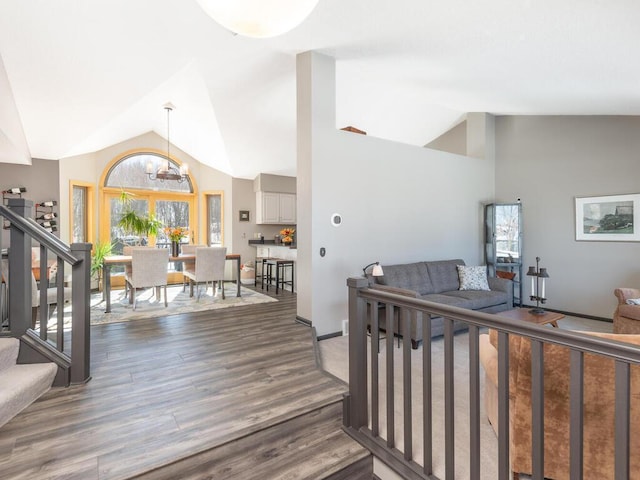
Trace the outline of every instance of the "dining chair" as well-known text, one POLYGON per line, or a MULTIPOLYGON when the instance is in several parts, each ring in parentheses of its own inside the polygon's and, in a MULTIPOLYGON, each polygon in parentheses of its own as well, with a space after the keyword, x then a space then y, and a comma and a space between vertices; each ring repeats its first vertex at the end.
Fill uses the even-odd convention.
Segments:
MULTIPOLYGON (((196 248, 203 248, 208 246, 206 245, 187 244, 181 246, 181 251, 183 255, 195 255, 196 248)), ((183 271, 187 270, 194 271, 195 267, 195 259, 193 260, 183 261, 182 266, 183 271)), ((183 275, 183 293, 185 289, 188 282, 188 278, 183 275)))
MULTIPOLYGON (((8 261, 4 258, 0 265, 0 274, 3 292, 1 293, 2 300, 0 308, 0 318, 3 322, 8 319, 8 305, 11 292, 10 290, 8 261)), ((32 314, 32 328, 35 329, 39 317, 41 317, 41 326, 42 324, 42 315, 40 315, 40 290, 33 271, 31 271, 31 292, 32 314)), ((57 305, 57 287, 47 287, 46 299, 47 303, 47 322, 57 305)), ((65 305, 71 301, 72 291, 70 287, 63 287, 63 296, 65 305)))
MULTIPOLYGON (((40 291, 33 272, 31 273, 32 287, 32 327, 34 330, 39 316, 40 319, 40 326, 43 327, 43 315, 40 308, 40 291)), ((57 287, 48 287, 46 291, 47 312, 46 321, 47 323, 57 305, 57 287)), ((63 292, 64 304, 71 302, 72 293, 72 289, 69 287, 63 287, 63 292)))
POLYGON ((214 297, 216 289, 216 283, 221 284, 222 298, 225 299, 224 284, 224 276, 226 257, 226 247, 199 247, 195 249, 195 266, 191 269, 185 268, 183 271, 184 278, 188 278, 190 286, 190 296, 193 296, 193 285, 196 284, 196 301, 199 301, 200 295, 199 283, 205 283, 205 293, 207 283, 212 281, 214 297))
POLYGON ((136 310, 136 297, 137 289, 142 288, 155 288, 155 293, 159 301, 160 298, 159 291, 162 286, 164 290, 164 302, 165 308, 168 304, 167 299, 167 294, 169 249, 161 249, 142 247, 133 247, 131 253, 132 258, 131 267, 131 274, 125 274, 125 279, 131 290, 129 303, 133 303, 133 309, 136 310))

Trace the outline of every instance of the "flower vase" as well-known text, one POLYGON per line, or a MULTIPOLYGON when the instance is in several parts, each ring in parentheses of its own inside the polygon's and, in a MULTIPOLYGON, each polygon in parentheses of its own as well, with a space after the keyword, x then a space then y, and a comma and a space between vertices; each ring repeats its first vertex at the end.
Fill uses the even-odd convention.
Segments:
POLYGON ((171 241, 171 256, 174 257, 178 257, 180 254, 180 243, 176 241, 171 241))

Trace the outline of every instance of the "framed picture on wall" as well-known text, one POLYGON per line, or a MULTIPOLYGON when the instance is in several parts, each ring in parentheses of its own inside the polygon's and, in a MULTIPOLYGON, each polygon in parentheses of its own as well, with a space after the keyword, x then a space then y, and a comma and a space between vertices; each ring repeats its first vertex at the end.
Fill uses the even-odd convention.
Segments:
POLYGON ((628 195, 614 195, 594 197, 575 197, 575 203, 576 241, 640 241, 640 194, 630 194, 628 195))
POLYGON ((239 213, 239 221, 243 221, 247 222, 250 221, 250 211, 246 210, 240 210, 239 213))

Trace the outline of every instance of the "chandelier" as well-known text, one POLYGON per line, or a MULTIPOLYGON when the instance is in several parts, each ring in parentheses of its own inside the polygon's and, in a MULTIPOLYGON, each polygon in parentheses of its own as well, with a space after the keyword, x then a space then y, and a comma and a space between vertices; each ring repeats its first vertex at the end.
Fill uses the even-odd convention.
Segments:
POLYGON ((297 26, 313 11, 319 0, 196 0, 203 10, 219 24, 235 33, 254 38, 266 38, 284 34, 297 26))
POLYGON ((175 107, 171 103, 167 103, 163 107, 167 112, 167 150, 166 159, 163 160, 157 170, 154 173, 152 162, 148 162, 146 166, 146 175, 152 180, 158 180, 162 182, 169 180, 176 181, 180 184, 188 178, 188 168, 187 164, 182 164, 178 169, 170 162, 170 113, 175 107))

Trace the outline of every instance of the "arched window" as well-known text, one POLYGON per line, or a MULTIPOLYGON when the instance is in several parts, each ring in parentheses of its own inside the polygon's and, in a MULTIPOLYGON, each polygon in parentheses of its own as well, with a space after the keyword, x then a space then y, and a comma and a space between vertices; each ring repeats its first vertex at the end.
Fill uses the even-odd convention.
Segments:
MULTIPOLYGON (((161 163, 167 161, 167 156, 155 151, 144 150, 126 153, 116 157, 104 171, 101 183, 100 210, 100 241, 112 241, 114 254, 121 254, 125 245, 154 245, 160 248, 168 247, 170 242, 162 227, 156 235, 146 235, 128 230, 119 224, 124 212, 131 209, 141 216, 153 217, 161 222, 163 227, 185 227, 189 234, 182 239, 183 243, 198 243, 197 206, 197 194, 194 180, 187 174, 184 181, 151 179, 146 171, 156 172, 161 163), (123 202, 123 192, 126 192, 129 204, 123 202)), ((179 171, 180 161, 172 158, 169 164, 179 171)))
MULTIPOLYGON (((194 193, 191 178, 187 175, 184 181, 179 182, 174 180, 152 180, 146 172, 151 172, 155 173, 162 164, 167 162, 167 156, 152 152, 143 152, 141 153, 131 153, 124 156, 118 161, 111 166, 106 175, 104 187, 127 188, 132 188, 156 191, 160 190, 164 191, 194 193)), ((169 159, 169 165, 179 171, 180 167, 176 161, 169 159)))

